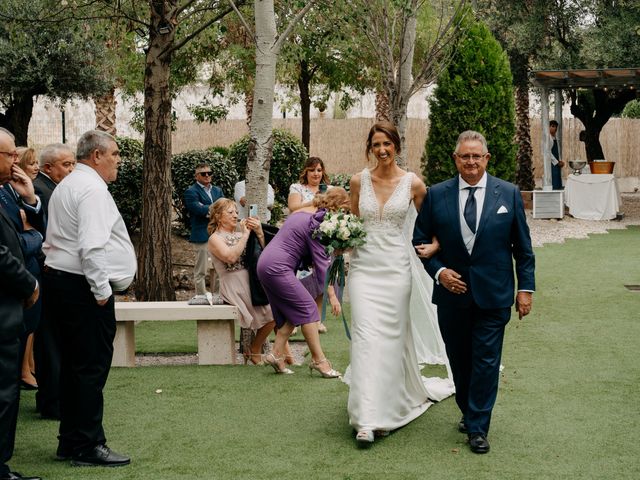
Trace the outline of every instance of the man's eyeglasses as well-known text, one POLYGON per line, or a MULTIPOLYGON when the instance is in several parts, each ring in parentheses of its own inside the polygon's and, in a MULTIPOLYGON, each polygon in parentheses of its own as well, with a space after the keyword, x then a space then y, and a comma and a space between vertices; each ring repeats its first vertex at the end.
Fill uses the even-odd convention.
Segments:
POLYGON ((472 160, 475 161, 479 161, 485 158, 486 154, 478 155, 480 154, 468 154, 460 155, 456 153, 456 157, 464 161, 464 162, 468 162, 472 160))
POLYGON ((19 156, 20 155, 16 152, 10 152, 0 151, 0 154, 4 154, 13 158, 14 160, 18 158, 19 156))
POLYGON ((199 175, 207 177, 212 176, 213 173, 210 171, 206 172, 198 172, 199 175))

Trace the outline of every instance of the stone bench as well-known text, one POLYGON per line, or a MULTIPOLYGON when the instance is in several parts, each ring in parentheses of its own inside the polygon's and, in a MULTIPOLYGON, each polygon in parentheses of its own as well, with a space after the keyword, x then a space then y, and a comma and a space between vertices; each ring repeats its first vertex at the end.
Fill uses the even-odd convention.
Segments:
POLYGON ((235 364, 236 355, 235 350, 235 321, 240 316, 237 307, 230 305, 189 305, 185 302, 174 301, 164 302, 116 302, 115 309, 117 328, 114 344, 114 351, 112 366, 135 367, 135 323, 141 321, 172 321, 193 320, 197 321, 198 355, 198 365, 235 364))

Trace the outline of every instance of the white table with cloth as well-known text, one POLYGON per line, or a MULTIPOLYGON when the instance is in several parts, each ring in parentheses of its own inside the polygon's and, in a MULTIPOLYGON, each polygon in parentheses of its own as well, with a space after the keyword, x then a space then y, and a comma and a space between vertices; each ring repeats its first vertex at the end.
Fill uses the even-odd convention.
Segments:
POLYGON ((590 220, 610 220, 616 218, 621 203, 620 196, 616 180, 613 174, 587 174, 575 175, 571 174, 566 178, 565 191, 565 203, 569 209, 569 213, 576 218, 590 220))

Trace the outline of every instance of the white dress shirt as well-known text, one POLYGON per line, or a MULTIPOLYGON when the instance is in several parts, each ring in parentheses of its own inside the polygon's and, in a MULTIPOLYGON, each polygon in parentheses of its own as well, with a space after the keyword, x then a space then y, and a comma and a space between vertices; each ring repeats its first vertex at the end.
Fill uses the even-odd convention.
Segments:
MULTIPOLYGON (((469 254, 472 252, 475 241, 476 235, 468 226, 464 217, 464 208, 470 191, 465 188, 472 187, 477 187, 474 193, 476 201, 476 233, 477 231, 483 207, 486 192, 487 176, 486 171, 479 182, 473 186, 469 184, 459 175, 459 219, 463 241, 469 254)), ((442 267, 435 273, 435 280, 439 285, 439 279, 440 273, 447 267, 442 267)))
MULTIPOLYGON (((246 204, 244 207, 240 204, 240 199, 246 195, 246 184, 245 179, 236 183, 234 187, 234 200, 235 200, 238 213, 238 218, 241 219, 246 218, 248 214, 248 209, 246 204)), ((267 223, 271 218, 271 209, 274 204, 274 191, 272 186, 268 183, 267 202, 267 211, 261 219, 262 222, 267 223)))
POLYGON ((476 223, 475 227, 476 233, 478 227, 483 207, 485 196, 487 180, 487 174, 485 172, 479 182, 475 185, 471 185, 469 184, 459 176, 459 218, 463 240, 469 254, 471 254, 475 242, 476 234, 471 231, 464 218, 464 208, 470 192, 467 188, 470 187, 477 187, 474 193, 474 197, 476 201, 476 223))
POLYGON ((136 272, 136 256, 123 220, 105 182, 94 169, 79 162, 74 170, 60 182, 52 194, 49 205, 49 215, 46 240, 42 248, 46 256, 45 264, 55 269, 85 276, 96 299, 101 300, 108 298, 112 295, 112 288, 117 291, 126 289, 132 281, 136 272))

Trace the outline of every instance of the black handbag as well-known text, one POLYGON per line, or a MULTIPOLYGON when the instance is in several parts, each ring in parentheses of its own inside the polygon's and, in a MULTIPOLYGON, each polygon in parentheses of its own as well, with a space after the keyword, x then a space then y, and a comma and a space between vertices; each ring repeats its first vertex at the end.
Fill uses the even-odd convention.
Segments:
MULTIPOLYGON (((269 301, 257 275, 257 263, 263 249, 254 232, 252 231, 247 242, 245 258, 245 265, 248 271, 250 290, 252 305, 257 306, 269 305, 269 301)), ((262 223, 262 229, 264 234, 266 246, 275 236, 279 230, 277 227, 262 223)))

